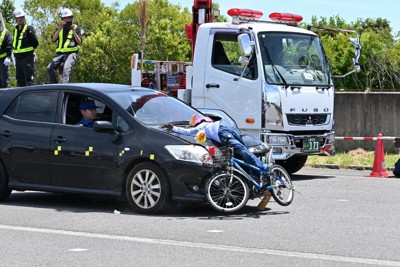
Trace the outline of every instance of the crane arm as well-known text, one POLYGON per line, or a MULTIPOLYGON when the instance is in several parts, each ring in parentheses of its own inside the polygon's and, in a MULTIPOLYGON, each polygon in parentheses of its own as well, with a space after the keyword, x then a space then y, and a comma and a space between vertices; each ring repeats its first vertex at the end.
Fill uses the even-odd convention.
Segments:
POLYGON ((194 4, 192 8, 192 23, 185 26, 185 31, 192 46, 192 55, 193 57, 195 47, 197 32, 199 26, 204 23, 212 22, 213 17, 212 14, 212 0, 194 0, 194 4))

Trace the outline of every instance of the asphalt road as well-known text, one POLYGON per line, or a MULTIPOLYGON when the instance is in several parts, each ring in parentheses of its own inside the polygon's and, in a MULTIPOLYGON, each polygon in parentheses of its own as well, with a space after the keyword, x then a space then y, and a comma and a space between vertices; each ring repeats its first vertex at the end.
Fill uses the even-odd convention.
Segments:
POLYGON ((209 206, 189 205, 176 207, 158 216, 145 216, 133 213, 125 202, 82 196, 36 192, 13 192, 8 201, 0 204, 0 266, 228 266, 400 266, 400 178, 369 178, 369 171, 314 169, 305 169, 294 176, 294 183, 298 191, 291 206, 283 208, 272 200, 264 211, 258 212, 256 208, 258 200, 250 201, 245 209, 238 213, 227 216, 214 212, 209 206))

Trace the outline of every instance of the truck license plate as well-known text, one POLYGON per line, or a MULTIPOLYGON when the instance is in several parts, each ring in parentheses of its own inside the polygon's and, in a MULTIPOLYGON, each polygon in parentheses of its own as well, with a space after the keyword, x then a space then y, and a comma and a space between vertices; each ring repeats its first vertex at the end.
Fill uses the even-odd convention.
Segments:
POLYGON ((320 139, 317 137, 304 137, 303 146, 304 152, 319 152, 320 148, 320 139))

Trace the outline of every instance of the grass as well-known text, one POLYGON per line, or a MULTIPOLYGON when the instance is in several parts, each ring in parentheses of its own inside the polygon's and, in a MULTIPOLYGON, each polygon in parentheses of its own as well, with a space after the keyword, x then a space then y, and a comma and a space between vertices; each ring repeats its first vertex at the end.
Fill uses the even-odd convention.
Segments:
MULTIPOLYGON (((317 156, 309 156, 307 160, 307 165, 322 164, 334 164, 342 166, 347 166, 352 165, 373 167, 375 152, 373 151, 366 151, 361 148, 360 148, 347 152, 338 152, 335 156, 331 157, 317 156)), ((400 153, 385 153, 384 157, 386 165, 386 167, 394 167, 394 165, 400 157, 400 153)))

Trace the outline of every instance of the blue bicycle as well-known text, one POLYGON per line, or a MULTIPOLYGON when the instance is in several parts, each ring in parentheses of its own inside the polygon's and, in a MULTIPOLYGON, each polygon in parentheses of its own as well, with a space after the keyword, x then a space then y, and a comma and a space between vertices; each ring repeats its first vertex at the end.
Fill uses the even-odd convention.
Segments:
POLYGON ((206 181, 206 194, 209 204, 216 210, 228 213, 237 211, 245 206, 249 198, 263 197, 266 193, 270 192, 275 201, 282 206, 289 206, 293 200, 294 194, 294 188, 290 177, 286 170, 279 165, 272 163, 272 148, 267 154, 267 162, 270 163, 268 170, 264 170, 252 165, 248 164, 241 160, 233 156, 233 149, 228 147, 223 147, 219 149, 219 154, 214 157, 214 167, 215 173, 206 181))

